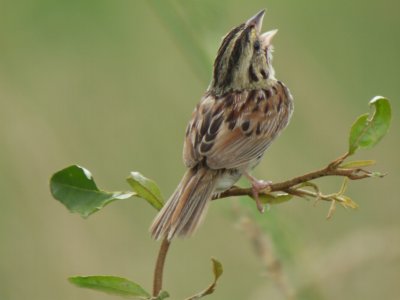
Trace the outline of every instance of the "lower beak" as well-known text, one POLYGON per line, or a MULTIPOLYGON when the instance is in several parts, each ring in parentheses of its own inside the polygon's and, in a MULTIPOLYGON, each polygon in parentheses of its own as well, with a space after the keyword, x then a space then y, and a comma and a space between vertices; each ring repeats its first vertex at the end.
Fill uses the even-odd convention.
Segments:
POLYGON ((266 47, 270 45, 273 37, 275 36, 278 31, 278 29, 274 29, 264 33, 260 36, 261 43, 263 47, 266 47))

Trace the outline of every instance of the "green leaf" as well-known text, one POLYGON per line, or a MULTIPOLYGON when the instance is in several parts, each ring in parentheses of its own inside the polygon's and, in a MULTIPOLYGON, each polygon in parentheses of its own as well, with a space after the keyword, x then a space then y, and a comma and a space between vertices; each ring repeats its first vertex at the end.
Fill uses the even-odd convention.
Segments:
POLYGON ((369 177, 375 177, 382 178, 386 176, 387 174, 388 173, 375 172, 371 172, 369 175, 369 177))
POLYGON ((217 260, 213 258, 212 257, 213 269, 214 276, 215 278, 214 283, 216 283, 216 282, 223 273, 223 268, 221 263, 217 260))
POLYGON ((219 279, 223 272, 223 268, 221 263, 217 260, 213 258, 212 257, 213 271, 214 276, 214 280, 210 285, 210 286, 201 292, 197 294, 186 299, 187 300, 196 300, 202 298, 207 295, 209 295, 213 293, 216 287, 217 280, 219 279))
POLYGON ((292 195, 285 193, 277 193, 275 194, 260 194, 259 197, 260 201, 264 204, 278 204, 286 202, 292 199, 293 197, 292 195))
POLYGON ((127 180, 138 197, 142 198, 149 202, 153 207, 159 210, 163 207, 163 199, 159 188, 156 183, 152 180, 145 177, 138 172, 131 172, 131 173, 127 180))
POLYGON ((85 277, 79 276, 74 277, 70 277, 69 281, 79 287, 91 289, 104 292, 111 294, 122 296, 129 297, 136 299, 148 299, 151 297, 149 293, 144 290, 141 286, 135 283, 124 278, 111 276, 89 276, 85 277))
MULTIPOLYGON (((170 297, 169 293, 165 291, 161 291, 159 294, 154 300, 162 300, 167 298, 170 297)), ((153 298, 150 299, 153 300, 153 298)))
POLYGON ((86 169, 80 166, 72 165, 54 174, 50 180, 50 189, 53 197, 65 205, 70 212, 79 213, 82 217, 86 218, 93 213, 96 212, 111 202, 117 200, 126 199, 135 194, 131 192, 110 192, 100 191, 97 187, 95 182, 90 172, 86 169))
POLYGON ((344 164, 340 165, 340 168, 358 168, 370 166, 375 164, 377 162, 374 160, 360 160, 358 161, 354 161, 348 162, 344 164))
POLYGON ((369 105, 374 106, 375 110, 373 113, 361 115, 355 122, 352 126, 350 133, 349 142, 349 154, 353 154, 358 148, 370 148, 374 146, 384 137, 388 130, 390 124, 391 118, 391 109, 390 102, 385 98, 380 96, 376 96, 370 101, 369 105))
POLYGON ((338 197, 340 201, 339 203, 344 207, 346 208, 357 209, 359 207, 357 203, 354 202, 350 197, 345 195, 340 195, 342 196, 338 197))

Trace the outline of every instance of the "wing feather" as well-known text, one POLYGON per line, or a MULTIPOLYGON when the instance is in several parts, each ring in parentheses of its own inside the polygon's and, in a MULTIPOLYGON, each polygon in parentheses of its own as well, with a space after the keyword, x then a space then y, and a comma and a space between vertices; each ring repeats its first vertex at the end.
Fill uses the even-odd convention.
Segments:
POLYGON ((264 152, 279 133, 288 123, 292 108, 292 99, 285 86, 280 83, 268 90, 245 91, 240 93, 233 93, 217 99, 211 95, 206 95, 194 111, 186 132, 183 157, 186 166, 190 168, 203 161, 212 169, 230 169, 244 167, 261 158, 264 152))

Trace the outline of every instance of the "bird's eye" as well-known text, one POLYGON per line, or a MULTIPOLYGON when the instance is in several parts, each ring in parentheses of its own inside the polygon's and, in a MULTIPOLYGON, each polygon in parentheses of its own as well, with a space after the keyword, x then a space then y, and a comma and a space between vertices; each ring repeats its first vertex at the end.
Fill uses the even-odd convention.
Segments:
POLYGON ((260 49, 260 43, 257 39, 254 44, 254 49, 255 51, 259 51, 260 49))

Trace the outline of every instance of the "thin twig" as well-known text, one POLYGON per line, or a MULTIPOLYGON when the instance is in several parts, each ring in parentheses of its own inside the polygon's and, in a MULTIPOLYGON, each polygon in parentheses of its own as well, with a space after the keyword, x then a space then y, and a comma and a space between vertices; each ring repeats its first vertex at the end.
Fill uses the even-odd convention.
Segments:
POLYGON ((153 289, 153 297, 157 297, 160 292, 162 288, 163 276, 164 267, 166 258, 169 248, 170 245, 170 241, 165 237, 161 243, 154 272, 153 289))
MULTIPOLYGON (((319 178, 329 176, 337 176, 346 177, 352 180, 358 180, 366 178, 371 177, 371 173, 363 169, 341 168, 340 169, 339 164, 348 156, 344 155, 331 163, 326 167, 322 169, 311 172, 279 183, 271 184, 269 188, 268 192, 275 192, 280 191, 288 193, 293 195, 300 196, 305 193, 299 190, 294 188, 300 184, 319 178)), ((252 197, 252 188, 240 188, 235 186, 213 198, 213 200, 235 196, 248 196, 252 197)))

